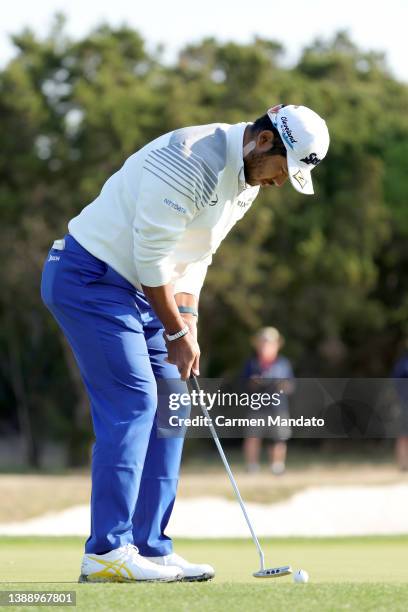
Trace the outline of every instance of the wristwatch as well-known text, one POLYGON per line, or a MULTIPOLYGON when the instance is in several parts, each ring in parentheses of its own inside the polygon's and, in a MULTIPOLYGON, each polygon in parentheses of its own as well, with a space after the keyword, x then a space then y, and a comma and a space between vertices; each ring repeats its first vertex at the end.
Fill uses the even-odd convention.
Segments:
POLYGON ((181 330, 173 334, 167 334, 165 331, 165 336, 167 340, 167 341, 171 342, 176 340, 184 336, 188 333, 189 333, 189 329, 188 325, 185 325, 181 330))

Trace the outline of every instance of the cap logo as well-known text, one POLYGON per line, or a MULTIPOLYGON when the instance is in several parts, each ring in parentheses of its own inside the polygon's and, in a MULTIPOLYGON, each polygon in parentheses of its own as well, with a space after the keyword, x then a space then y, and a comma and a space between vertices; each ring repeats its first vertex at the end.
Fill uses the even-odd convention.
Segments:
POLYGON ((284 104, 278 104, 270 108, 268 112, 272 113, 276 113, 279 112, 280 109, 284 107, 284 104))
POLYGON ((286 143, 290 146, 291 149, 293 149, 293 143, 296 143, 297 141, 294 137, 292 131, 289 127, 288 124, 288 120, 286 116, 282 116, 281 119, 281 126, 282 134, 281 134, 286 143))
POLYGON ((313 152, 308 156, 299 160, 307 164, 312 164, 315 166, 319 164, 322 160, 321 159, 317 157, 317 154, 313 152))
POLYGON ((298 182, 301 188, 303 189, 306 183, 306 180, 303 175, 300 169, 294 174, 292 175, 294 179, 298 182))

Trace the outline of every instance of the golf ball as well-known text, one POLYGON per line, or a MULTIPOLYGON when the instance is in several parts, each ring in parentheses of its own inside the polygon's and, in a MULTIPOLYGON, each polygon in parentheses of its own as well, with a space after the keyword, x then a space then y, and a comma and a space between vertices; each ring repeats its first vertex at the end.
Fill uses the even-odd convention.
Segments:
POLYGON ((293 576, 293 579, 295 583, 307 583, 309 579, 309 575, 308 574, 305 570, 301 569, 295 572, 293 576))

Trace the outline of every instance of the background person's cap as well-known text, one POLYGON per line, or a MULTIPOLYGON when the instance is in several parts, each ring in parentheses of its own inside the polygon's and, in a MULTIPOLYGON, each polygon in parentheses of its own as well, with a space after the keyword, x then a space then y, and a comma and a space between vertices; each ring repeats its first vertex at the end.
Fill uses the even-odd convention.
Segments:
POLYGON ((278 330, 274 327, 264 327, 257 331, 253 337, 253 342, 257 343, 259 340, 268 342, 279 343, 281 347, 284 343, 284 339, 278 330))
POLYGON ((330 139, 326 123, 317 113, 305 106, 285 105, 278 105, 266 111, 273 125, 278 131, 286 147, 289 176, 292 184, 297 191, 304 194, 314 194, 311 176, 311 171, 325 156, 328 150, 330 139))

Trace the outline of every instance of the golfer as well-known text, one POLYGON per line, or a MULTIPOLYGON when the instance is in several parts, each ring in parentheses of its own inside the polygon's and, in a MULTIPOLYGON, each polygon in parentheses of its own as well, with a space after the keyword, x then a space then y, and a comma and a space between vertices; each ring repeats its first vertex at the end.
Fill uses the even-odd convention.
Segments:
POLYGON ((303 106, 277 105, 253 123, 217 124, 179 129, 158 138, 128 158, 120 170, 108 179, 98 197, 69 222, 67 236, 54 242, 44 266, 41 291, 43 301, 54 316, 73 349, 90 401, 95 437, 92 464, 91 529, 82 563, 80 581, 207 580, 215 575, 210 565, 191 563, 172 551, 172 540, 164 534, 175 502, 183 439, 157 436, 157 379, 166 379, 169 386, 189 378, 191 371, 198 375, 200 351, 197 341, 198 299, 211 259, 222 240, 250 208, 261 186, 282 186, 288 178, 298 192, 312 195, 311 170, 325 157, 330 139, 325 122, 313 111, 303 106))

